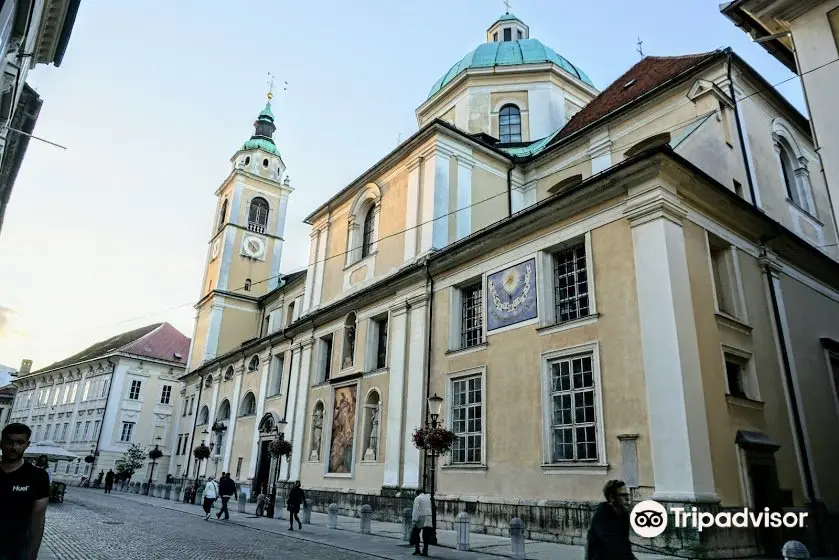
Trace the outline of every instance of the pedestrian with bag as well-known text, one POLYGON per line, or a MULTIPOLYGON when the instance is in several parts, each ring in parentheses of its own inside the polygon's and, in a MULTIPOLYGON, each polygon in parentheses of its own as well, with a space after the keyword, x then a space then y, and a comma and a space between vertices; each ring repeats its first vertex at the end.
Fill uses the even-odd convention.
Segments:
POLYGON ((105 493, 111 493, 114 484, 115 474, 110 468, 108 472, 105 476, 105 493))
POLYGON ((299 514, 301 502, 306 507, 308 507, 304 491, 302 490, 300 481, 296 481, 287 498, 287 509, 289 513, 289 519, 290 523, 289 530, 293 531, 294 520, 296 519, 298 524, 298 530, 302 530, 302 524, 299 517, 299 514))
POLYGON ((630 530, 630 519, 629 512, 630 492, 623 480, 608 480, 603 489, 603 493, 606 500, 598 506, 593 517, 588 531, 585 556, 586 560, 634 560, 629 536, 630 530))
POLYGON ((217 499, 219 495, 219 489, 218 485, 215 481, 213 476, 209 476, 204 488, 203 497, 203 509, 206 513, 205 520, 209 520, 213 504, 217 499))
POLYGON ((413 503, 412 519, 414 524, 411 537, 411 542, 415 547, 414 555, 428 556, 428 546, 434 538, 434 534, 431 497, 424 489, 419 489, 413 503), (422 538, 422 552, 420 552, 420 533, 422 538))
POLYGON ((235 496, 238 500, 238 495, 236 491, 236 484, 229 475, 229 473, 222 473, 222 476, 219 482, 219 491, 222 502, 221 510, 216 515, 217 519, 220 519, 223 513, 225 520, 229 520, 228 503, 231 497, 235 496))

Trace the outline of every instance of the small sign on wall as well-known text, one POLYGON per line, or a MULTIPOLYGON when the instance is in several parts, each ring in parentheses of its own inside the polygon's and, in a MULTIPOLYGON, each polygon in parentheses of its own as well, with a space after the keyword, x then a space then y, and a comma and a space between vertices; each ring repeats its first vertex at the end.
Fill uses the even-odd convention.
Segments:
POLYGON ((537 299, 536 264, 533 258, 487 276, 487 332, 518 324, 536 318, 538 314, 537 299))

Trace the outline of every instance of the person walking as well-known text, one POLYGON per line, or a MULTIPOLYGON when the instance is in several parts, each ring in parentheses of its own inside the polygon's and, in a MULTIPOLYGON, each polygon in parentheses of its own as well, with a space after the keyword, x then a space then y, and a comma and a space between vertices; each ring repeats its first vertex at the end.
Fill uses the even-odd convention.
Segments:
POLYGON ((228 473, 222 473, 219 483, 219 491, 222 502, 221 510, 216 515, 217 519, 220 519, 221 515, 224 514, 225 521, 229 519, 228 503, 231 497, 238 499, 238 495, 236 491, 236 485, 228 473))
POLYGON ((606 500, 597 507, 587 534, 586 560, 634 560, 629 537, 630 526, 629 507, 630 493, 623 480, 608 480, 603 489, 603 493, 606 500))
POLYGON ((105 477, 105 493, 111 493, 114 482, 115 474, 110 468, 105 477))
POLYGON ((418 534, 414 540, 415 550, 413 555, 428 556, 428 547, 434 533, 433 524, 432 507, 431 496, 423 489, 418 490, 413 503, 412 519, 415 527, 421 534, 423 547, 420 553, 419 536, 418 534))
POLYGON ((210 519, 212 507, 219 495, 219 489, 218 485, 215 481, 213 476, 209 476, 205 485, 203 495, 203 509, 205 512, 205 521, 210 519))
POLYGON ((304 491, 302 490, 300 481, 296 481, 287 498, 287 509, 289 513, 289 520, 290 524, 289 529, 293 531, 293 524, 296 519, 298 526, 298 530, 302 530, 302 524, 298 514, 299 514, 301 502, 306 507, 308 507, 304 491))
POLYGON ((44 532, 45 514, 49 500, 50 488, 49 476, 46 471, 24 461, 23 455, 30 443, 31 430, 27 425, 20 423, 7 424, 0 434, 0 450, 2 454, 0 461, 0 560, 31 560, 37 558, 44 532))

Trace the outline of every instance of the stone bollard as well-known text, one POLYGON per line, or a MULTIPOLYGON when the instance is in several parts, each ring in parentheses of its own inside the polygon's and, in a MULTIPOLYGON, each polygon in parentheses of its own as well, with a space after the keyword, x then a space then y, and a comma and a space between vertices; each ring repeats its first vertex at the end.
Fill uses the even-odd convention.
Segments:
POLYGON ((153 483, 149 483, 151 484, 145 484, 146 487, 148 492, 149 497, 155 497, 156 493, 157 485, 153 483))
POLYGON ((525 549, 524 524, 520 518, 513 518, 510 523, 510 532, 512 552, 512 558, 519 560, 526 560, 525 549))
POLYGON ((457 534, 457 550, 464 551, 470 550, 470 516, 465 512, 461 512, 456 517, 456 522, 455 522, 457 534))
POLYGON ((140 494, 141 487, 141 483, 137 482, 133 483, 133 493, 138 494, 140 494))
POLYGON ((171 500, 172 491, 173 489, 173 485, 171 484, 166 484, 165 487, 164 499, 169 500, 171 500))
POLYGON ((174 501, 182 501, 183 493, 183 489, 181 485, 175 485, 173 491, 171 498, 174 501))
POLYGON ((141 488, 141 492, 143 495, 147 494, 148 490, 148 484, 144 482, 143 481, 141 488))
POLYGON ((238 495, 238 508, 237 508, 239 513, 245 513, 246 511, 247 500, 247 496, 241 491, 238 495))
POLYGON ((810 555, 808 550, 805 545, 798 541, 787 541, 782 548, 782 555, 784 560, 803 559, 809 559, 810 555))
POLYGON ((410 541, 410 538, 413 527, 412 514, 412 508, 403 508, 403 541, 408 542, 410 541))
POLYGON ((360 516, 361 534, 370 534, 371 532, 372 511, 373 511, 371 506, 365 503, 360 509, 360 516))
POLYGON ((307 504, 302 507, 300 516, 302 524, 311 524, 311 518, 312 510, 310 505, 307 504))
POLYGON ((327 528, 332 529, 338 529, 338 504, 333 503, 328 506, 327 528))

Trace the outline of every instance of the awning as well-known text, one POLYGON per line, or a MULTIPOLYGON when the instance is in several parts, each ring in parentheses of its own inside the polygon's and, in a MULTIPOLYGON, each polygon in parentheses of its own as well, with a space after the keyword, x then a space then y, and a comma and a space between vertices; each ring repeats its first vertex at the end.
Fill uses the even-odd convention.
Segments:
POLYGON ((34 443, 29 446, 24 454, 24 458, 37 458, 45 454, 49 461, 71 461, 80 457, 74 453, 70 452, 59 446, 53 441, 46 440, 34 443))
POLYGON ((738 445, 744 448, 749 448, 758 451, 776 452, 781 446, 764 433, 756 431, 738 430, 735 441, 738 445))

